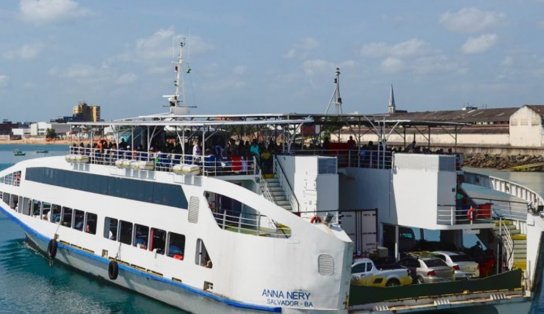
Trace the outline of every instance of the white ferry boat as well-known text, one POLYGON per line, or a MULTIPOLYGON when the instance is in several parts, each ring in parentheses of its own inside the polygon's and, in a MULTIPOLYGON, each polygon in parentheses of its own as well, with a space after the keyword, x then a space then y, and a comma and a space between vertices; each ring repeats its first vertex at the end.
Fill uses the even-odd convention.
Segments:
POLYGON ((289 114, 233 115, 189 115, 180 95, 183 60, 181 52, 177 65, 176 94, 167 96, 171 107, 170 113, 105 122, 81 123, 73 126, 88 130, 93 146, 74 145, 65 157, 46 157, 22 161, 0 172, 0 208, 23 228, 29 240, 50 258, 189 312, 200 313, 278 312, 285 313, 342 313, 450 311, 467 313, 490 308, 496 313, 529 312, 532 300, 539 294, 541 243, 544 220, 540 214, 544 201, 537 193, 509 181, 462 172, 457 155, 395 152, 387 148, 385 139, 376 147, 363 146, 354 141, 343 143, 325 141, 319 148, 306 146, 308 138, 319 138, 322 127, 339 133, 343 126, 379 129, 416 126, 424 122, 374 119, 360 115, 311 115, 289 114), (486 248, 501 248, 500 266, 493 270, 489 277, 462 281, 383 288, 350 286, 353 252, 378 254, 384 250, 398 260, 410 236, 402 230, 440 230, 442 244, 463 247, 463 234, 477 232, 486 248), (534 210, 514 213, 486 207, 474 212, 475 202, 463 191, 463 182, 487 186, 526 199, 534 210), (104 128, 110 128, 115 144, 104 141, 104 128), (249 137, 266 143, 259 147, 245 142, 249 137), (515 243, 522 238, 525 246, 515 243))

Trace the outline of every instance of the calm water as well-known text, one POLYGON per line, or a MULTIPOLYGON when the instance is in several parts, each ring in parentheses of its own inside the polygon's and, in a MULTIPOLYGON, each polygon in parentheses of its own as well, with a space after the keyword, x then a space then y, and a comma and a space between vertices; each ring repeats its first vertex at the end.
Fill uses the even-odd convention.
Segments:
MULTIPOLYGON (((20 227, 0 212, 0 313, 181 313, 174 308, 141 295, 115 286, 91 276, 76 271, 59 263, 49 266, 47 258, 28 246, 24 239, 24 235, 20 227)), ((0 145, 0 170, 20 160, 44 156, 63 155, 67 154, 67 146, 59 145, 0 145), (26 152, 26 157, 13 157, 13 151, 16 147, 26 152), (37 154, 36 151, 45 149, 49 150, 49 154, 37 154)))
MULTIPOLYGON (((50 266, 45 256, 28 247, 21 229, 4 215, 0 212, 0 313, 179 313, 181 312, 169 306, 133 292, 119 288, 95 277, 89 276, 57 263, 50 266)), ((63 155, 67 153, 67 146, 59 145, 0 145, 0 169, 4 169, 10 165, 24 159, 46 156, 63 155), (27 153, 22 157, 13 156, 13 150, 18 148, 27 153), (39 154, 35 151, 48 149, 49 154, 39 154)), ((519 182, 528 186, 539 193, 544 193, 544 173, 511 173, 502 171, 479 169, 470 169, 519 182)), ((544 313, 544 300, 539 300, 537 308, 538 313, 544 313)))

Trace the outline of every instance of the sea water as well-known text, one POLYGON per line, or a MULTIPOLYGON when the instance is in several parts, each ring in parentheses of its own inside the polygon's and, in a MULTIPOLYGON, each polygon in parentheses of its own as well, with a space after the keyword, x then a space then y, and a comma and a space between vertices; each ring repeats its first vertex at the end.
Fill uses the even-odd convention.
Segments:
MULTIPOLYGON (((104 280, 81 272, 57 262, 50 265, 46 257, 29 246, 20 227, 0 211, 0 313, 184 313, 172 307, 139 294, 116 286, 104 280)), ((69 148, 64 145, 0 145, 0 170, 24 159, 67 154, 69 148), (26 152, 26 156, 14 156, 13 152, 16 148, 26 152), (47 154, 35 152, 41 150, 48 150, 47 154)))

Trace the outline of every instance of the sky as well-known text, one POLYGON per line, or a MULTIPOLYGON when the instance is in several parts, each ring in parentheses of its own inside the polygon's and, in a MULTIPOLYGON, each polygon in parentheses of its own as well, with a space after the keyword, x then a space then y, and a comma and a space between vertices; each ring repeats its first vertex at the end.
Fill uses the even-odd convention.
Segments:
POLYGON ((544 0, 399 1, 325 0, 226 1, 138 0, 93 1, 87 0, 2 0, 0 4, 0 119, 19 121, 43 121, 71 114, 72 106, 82 101, 101 106, 103 119, 107 120, 167 111, 164 95, 173 93, 175 74, 173 65, 180 40, 186 38, 185 69, 192 68, 185 76, 185 104, 198 107, 191 112, 197 114, 239 113, 324 113, 333 94, 335 69, 339 68, 344 113, 386 113, 390 87, 394 86, 397 108, 410 111, 453 110, 466 106, 489 107, 518 107, 525 104, 544 104, 544 0))

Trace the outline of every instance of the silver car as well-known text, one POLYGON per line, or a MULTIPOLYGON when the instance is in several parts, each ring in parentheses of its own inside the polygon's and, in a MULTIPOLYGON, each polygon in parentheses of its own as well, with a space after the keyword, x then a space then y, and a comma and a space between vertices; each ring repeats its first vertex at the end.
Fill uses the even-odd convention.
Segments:
POLYGON ((463 253, 452 252, 450 251, 435 251, 432 253, 442 260, 449 266, 453 268, 455 272, 455 279, 465 279, 476 278, 480 276, 479 265, 469 256, 463 253))
POLYGON ((409 256, 402 258, 399 262, 400 265, 408 269, 413 278, 414 282, 421 283, 432 283, 452 281, 454 278, 454 272, 452 268, 447 265, 444 261, 434 256, 409 256))

